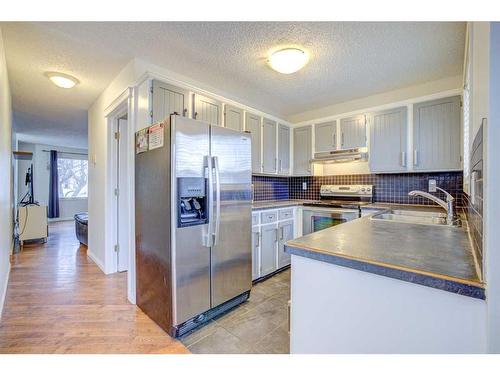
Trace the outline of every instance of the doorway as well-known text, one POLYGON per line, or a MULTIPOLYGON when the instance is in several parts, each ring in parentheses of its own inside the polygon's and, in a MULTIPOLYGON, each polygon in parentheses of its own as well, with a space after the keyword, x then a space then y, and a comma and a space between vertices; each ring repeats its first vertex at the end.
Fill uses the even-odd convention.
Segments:
POLYGON ((128 271, 129 265, 129 249, 127 245, 127 231, 126 224, 122 218, 128 217, 127 213, 128 205, 124 198, 126 194, 123 194, 126 186, 127 186, 126 175, 127 160, 126 156, 128 113, 125 113, 116 119, 116 125, 114 133, 115 145, 115 172, 114 181, 115 213, 115 249, 116 257, 116 268, 118 272, 123 272, 128 271))

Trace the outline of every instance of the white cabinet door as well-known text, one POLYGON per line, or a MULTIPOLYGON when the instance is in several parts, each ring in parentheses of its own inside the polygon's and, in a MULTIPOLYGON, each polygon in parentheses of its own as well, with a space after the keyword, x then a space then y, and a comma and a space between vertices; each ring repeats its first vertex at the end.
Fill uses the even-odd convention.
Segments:
POLYGON ((265 118, 263 120, 263 173, 275 174, 277 171, 277 145, 276 141, 277 133, 277 124, 275 121, 265 118))
POLYGON ((460 96, 447 98, 415 104, 413 108, 413 146, 414 150, 413 161, 413 169, 421 171, 446 170, 459 170, 462 168, 461 163, 461 133, 460 135, 461 119, 460 96))
POLYGON ((262 119, 260 116, 247 112, 245 118, 245 131, 251 132, 252 146, 252 173, 261 173, 262 162, 261 161, 261 149, 262 119))
POLYGON ((261 226, 261 245, 260 258, 261 262, 260 266, 260 273, 261 277, 273 272, 276 270, 276 265, 277 255, 276 257, 278 238, 278 229, 277 224, 270 224, 261 226))
POLYGON ((365 115, 359 115, 348 118, 340 119, 340 139, 341 149, 346 149, 362 147, 366 147, 366 119, 365 115))
POLYGON ((290 264, 291 260, 291 255, 285 252, 285 243, 290 240, 294 238, 294 220, 282 222, 279 223, 279 237, 278 254, 278 258, 277 260, 278 264, 278 268, 284 267, 290 264))
POLYGON ((252 227, 252 280, 257 280, 260 276, 260 234, 259 227, 255 226, 256 227, 252 227))
POLYGON ((214 99, 203 96, 199 94, 194 94, 194 109, 193 118, 199 120, 207 122, 211 124, 217 125, 221 125, 222 103, 214 99))
POLYGON ((294 128, 294 138, 293 142, 294 146, 293 169, 293 174, 297 176, 306 176, 311 175, 312 169, 311 163, 312 151, 311 153, 312 145, 312 129, 311 125, 298 128, 294 128))
POLYGON ((189 92, 187 90, 177 87, 155 80, 153 80, 152 107, 152 119, 153 123, 162 121, 170 115, 175 114, 187 116, 189 92))
POLYGON ((326 152, 338 149, 337 148, 337 136, 336 138, 337 130, 337 121, 331 121, 315 125, 315 152, 326 152))
POLYGON ((371 172, 398 172, 407 170, 407 107, 399 107, 374 113, 370 115, 370 150, 369 163, 371 172))
POLYGON ((224 105, 224 127, 232 129, 238 131, 243 131, 243 121, 244 123, 243 111, 239 108, 232 106, 228 105, 224 105))
POLYGON ((282 124, 279 124, 278 129, 278 174, 283 175, 288 175, 290 172, 290 128, 282 124))

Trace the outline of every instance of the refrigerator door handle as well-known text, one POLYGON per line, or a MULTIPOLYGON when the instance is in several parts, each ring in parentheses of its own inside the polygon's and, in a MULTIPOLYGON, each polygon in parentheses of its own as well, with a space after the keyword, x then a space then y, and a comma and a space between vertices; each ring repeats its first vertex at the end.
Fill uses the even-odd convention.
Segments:
POLYGON ((215 227, 213 233, 213 245, 214 247, 217 243, 219 235, 220 219, 221 204, 220 200, 221 196, 220 185, 220 178, 219 161, 217 156, 213 156, 213 163, 215 171, 215 184, 216 188, 215 193, 215 203, 216 208, 215 219, 215 227))
MULTIPOLYGON (((208 182, 208 201, 210 205, 213 201, 214 194, 213 185, 213 162, 211 157, 208 154, 206 157, 205 155, 207 172, 208 182)), ((204 246, 209 247, 213 246, 213 228, 214 214, 213 210, 211 206, 209 206, 208 213, 208 221, 207 234, 204 242, 204 246)))

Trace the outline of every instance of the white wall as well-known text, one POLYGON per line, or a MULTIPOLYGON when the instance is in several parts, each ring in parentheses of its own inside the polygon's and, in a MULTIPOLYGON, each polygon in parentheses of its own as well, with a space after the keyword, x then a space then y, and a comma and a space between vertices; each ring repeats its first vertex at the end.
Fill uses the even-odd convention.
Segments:
POLYGON ((485 199, 484 206, 485 214, 484 218, 485 232, 485 261, 487 290, 488 342, 488 352, 493 353, 500 353, 500 232, 498 228, 498 221, 500 210, 500 171, 497 164, 500 159, 500 33, 500 23, 492 21, 490 30, 489 77, 489 116, 485 139, 486 148, 485 153, 485 199))
POLYGON ((291 335, 290 348, 292 354, 320 354, 327 353, 336 354, 353 353, 357 354, 380 353, 440 353, 444 354, 459 353, 486 353, 486 348, 485 301, 449 292, 307 258, 292 254, 291 298, 291 335))
POLYGON ((462 76, 454 76, 401 89, 361 98, 297 114, 289 117, 288 120, 294 123, 300 123, 311 122, 317 119, 328 117, 351 112, 358 111, 362 109, 381 106, 387 104, 403 101, 418 97, 421 97, 444 91, 456 89, 462 87, 462 76))
POLYGON ((2 34, 0 28, 0 182, 0 282, 0 316, 2 311, 7 285, 10 266, 10 256, 12 249, 13 222, 12 213, 13 206, 12 199, 12 161, 11 157, 12 153, 12 118, 11 95, 8 78, 2 34))
MULTIPOLYGON (((19 200, 26 193, 27 189, 24 183, 26 172, 32 163, 34 167, 34 198, 42 205, 48 205, 49 193, 49 182, 50 178, 49 161, 50 154, 42 150, 55 150, 62 153, 66 152, 75 153, 87 154, 87 150, 67 147, 19 142, 18 147, 18 151, 26 151, 33 152, 33 159, 30 161, 18 161, 18 192, 17 196, 19 200)), ((60 209, 60 217, 56 220, 71 220, 76 213, 87 212, 88 200, 85 198, 76 198, 72 199, 59 199, 60 209)), ((60 157, 64 156, 63 153, 60 157)))
POLYGON ((471 125, 470 142, 472 143, 476 134, 480 127, 483 118, 488 118, 488 112, 489 104, 488 99, 489 95, 490 43, 490 22, 471 22, 469 28, 472 51, 471 65, 472 69, 471 84, 471 125))

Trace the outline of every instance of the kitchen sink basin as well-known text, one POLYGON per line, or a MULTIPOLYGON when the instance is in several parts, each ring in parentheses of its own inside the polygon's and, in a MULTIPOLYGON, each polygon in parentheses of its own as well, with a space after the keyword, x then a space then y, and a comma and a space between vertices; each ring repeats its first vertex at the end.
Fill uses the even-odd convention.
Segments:
POLYGON ((413 210, 388 210, 383 212, 376 214, 371 217, 372 220, 381 220, 399 222, 415 224, 432 225, 447 225, 446 214, 438 212, 421 211, 413 210))

